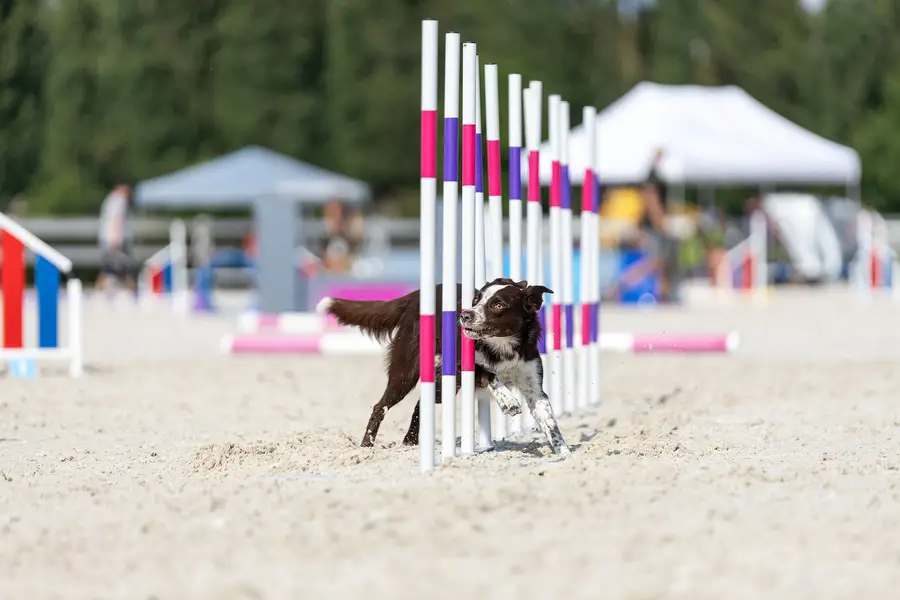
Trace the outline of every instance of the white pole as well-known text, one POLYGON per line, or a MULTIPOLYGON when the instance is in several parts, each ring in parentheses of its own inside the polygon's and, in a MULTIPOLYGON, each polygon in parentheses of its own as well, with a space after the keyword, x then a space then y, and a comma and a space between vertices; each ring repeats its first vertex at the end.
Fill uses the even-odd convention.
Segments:
MULTIPOLYGON (((472 43, 464 43, 463 47, 462 72, 462 121, 463 141, 462 164, 462 222, 460 222, 462 251, 461 276, 462 291, 461 298, 461 307, 463 311, 471 308, 474 294, 475 282, 475 245, 476 177, 475 173, 476 161, 475 151, 476 145, 476 99, 475 94, 476 46, 472 43)), ((461 339, 461 414, 460 423, 461 455, 472 455, 475 450, 475 413, 474 342, 463 333, 461 339)))
MULTIPOLYGON (((478 288, 482 287, 486 281, 485 220, 485 211, 483 179, 483 144, 481 114, 481 104, 480 61, 476 52, 474 77, 475 81, 475 125, 476 137, 475 157, 476 161, 475 216, 475 283, 478 288)), ((478 447, 483 450, 492 447, 492 405, 489 393, 485 390, 477 390, 475 394, 477 409, 478 447)))
POLYGON ((69 375, 76 378, 83 376, 83 371, 82 300, 82 282, 78 279, 73 278, 68 280, 66 285, 68 314, 68 343, 70 358, 69 375))
POLYGON ((179 315, 184 316, 189 314, 190 307, 187 256, 187 235, 186 226, 183 220, 175 219, 170 226, 170 254, 172 289, 172 301, 174 312, 179 315))
POLYGON ((445 35, 445 63, 444 108, 445 117, 444 144, 443 225, 442 280, 442 356, 446 356, 449 360, 442 360, 441 394, 442 406, 442 459, 446 461, 455 457, 456 449, 456 332, 458 327, 456 311, 457 299, 457 248, 459 196, 458 179, 459 92, 460 76, 460 35, 452 32, 445 35))
MULTIPOLYGON (((523 217, 521 188, 522 184, 521 169, 522 121, 522 95, 521 76, 517 74, 510 74, 508 78, 509 147, 509 277, 515 281, 521 281, 523 277, 522 264, 522 237, 523 217)), ((522 414, 510 418, 510 433, 514 435, 522 432, 523 422, 522 414)), ((523 406, 523 413, 529 409, 523 406)))
POLYGON ((436 303, 435 292, 436 284, 435 261, 437 179, 436 174, 438 86, 438 21, 425 19, 422 24, 421 140, 420 225, 420 350, 423 359, 420 363, 420 411, 419 434, 420 468, 423 472, 435 468, 435 426, 436 398, 435 373, 435 319, 436 303))
POLYGON ((861 299, 870 301, 872 294, 872 257, 873 253, 872 234, 872 218, 868 210, 861 208, 857 215, 857 247, 855 273, 858 293, 861 299))
POLYGON ((764 299, 766 294, 768 285, 767 244, 767 227, 765 213, 761 208, 752 213, 751 218, 751 244, 754 268, 752 278, 755 295, 757 299, 764 299))
POLYGON ((587 143, 587 159, 582 186, 582 200, 580 216, 580 279, 579 296, 580 334, 577 348, 578 356, 578 407, 582 409, 589 405, 594 393, 590 373, 590 355, 591 339, 590 334, 591 281, 594 258, 594 239, 591 234, 591 215, 593 207, 593 167, 595 160, 595 145, 593 141, 596 135, 596 109, 592 107, 584 107, 582 120, 587 143))

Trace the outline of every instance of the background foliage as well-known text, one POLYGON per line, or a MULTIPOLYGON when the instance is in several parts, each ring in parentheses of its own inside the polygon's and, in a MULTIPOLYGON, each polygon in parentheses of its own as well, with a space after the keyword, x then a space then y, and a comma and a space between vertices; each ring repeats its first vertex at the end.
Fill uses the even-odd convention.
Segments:
POLYGON ((438 18, 443 32, 453 29, 478 42, 481 61, 499 63, 503 99, 507 73, 515 71, 570 99, 574 116, 588 103, 603 107, 644 78, 666 83, 737 84, 764 103, 805 127, 858 149, 863 155, 865 201, 885 211, 900 211, 900 23, 900 0, 830 0, 821 13, 807 13, 797 0, 660 0, 624 13, 616 0, 235 0, 0 0, 0 209, 16 197, 26 197, 31 213, 82 213, 95 211, 106 190, 116 182, 150 177, 254 143, 364 179, 373 185, 380 201, 414 210, 418 171, 419 34, 421 18, 438 18))

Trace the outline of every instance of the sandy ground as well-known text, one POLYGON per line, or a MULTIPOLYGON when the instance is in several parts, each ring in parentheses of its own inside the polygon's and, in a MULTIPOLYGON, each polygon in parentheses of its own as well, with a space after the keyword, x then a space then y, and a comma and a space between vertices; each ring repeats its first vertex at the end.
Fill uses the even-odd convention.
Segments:
POLYGON ((89 305, 85 316, 89 374, 77 382, 50 371, 37 380, 1 379, 0 392, 0 598, 271 599, 564 598, 568 599, 895 599, 900 593, 900 369, 900 329, 896 325, 899 306, 861 307, 844 294, 776 294, 768 307, 605 311, 602 325, 609 331, 741 331, 744 350, 731 356, 604 356, 604 403, 588 414, 562 419, 564 432, 576 451, 566 462, 550 460, 541 442, 515 441, 425 475, 418 474, 416 450, 398 446, 414 402, 410 399, 390 414, 374 450, 357 447, 369 412, 384 384, 379 358, 243 358, 218 355, 217 338, 232 327, 233 318, 195 318, 183 323, 163 312, 89 305))

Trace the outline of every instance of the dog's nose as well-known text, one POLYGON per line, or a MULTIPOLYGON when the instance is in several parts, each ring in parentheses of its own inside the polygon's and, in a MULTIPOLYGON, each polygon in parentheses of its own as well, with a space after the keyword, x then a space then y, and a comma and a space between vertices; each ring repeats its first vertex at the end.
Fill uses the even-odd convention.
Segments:
POLYGON ((471 311, 467 310, 461 313, 459 318, 460 324, 464 326, 469 324, 472 320, 472 315, 471 311))

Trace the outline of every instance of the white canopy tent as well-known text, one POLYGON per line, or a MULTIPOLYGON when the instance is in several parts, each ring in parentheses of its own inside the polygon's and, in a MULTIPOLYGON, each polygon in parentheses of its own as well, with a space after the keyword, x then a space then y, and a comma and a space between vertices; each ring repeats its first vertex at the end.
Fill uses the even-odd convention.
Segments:
MULTIPOLYGON (((666 151, 659 170, 666 181, 676 184, 735 185, 802 184, 858 185, 861 174, 860 158, 856 151, 823 138, 799 126, 769 109, 738 87, 672 86, 642 82, 598 115, 599 180, 606 184, 636 183, 646 179, 656 148, 666 151)), ((573 183, 578 183, 586 167, 587 143, 584 127, 580 124, 569 133, 570 172, 573 183)), ((551 177, 550 144, 541 145, 541 184, 549 185, 551 177)), ((528 179, 528 156, 523 152, 522 170, 523 182, 528 179)))

